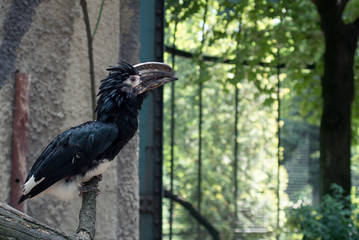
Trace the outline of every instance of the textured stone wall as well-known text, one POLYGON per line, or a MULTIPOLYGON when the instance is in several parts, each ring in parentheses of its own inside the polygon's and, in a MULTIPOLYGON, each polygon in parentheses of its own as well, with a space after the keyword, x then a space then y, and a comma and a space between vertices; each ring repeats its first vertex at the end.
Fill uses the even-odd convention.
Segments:
MULTIPOLYGON (((47 145, 56 135, 65 130, 80 123, 91 120, 91 109, 89 68, 85 27, 81 7, 78 1, 68 0, 34 1, 2 0, 0 4, 0 148, 0 201, 9 202, 12 121, 14 94, 14 74, 16 69, 31 75, 31 96, 29 146, 28 159, 31 165, 47 145), (13 13, 21 13, 15 18, 13 13)), ((107 66, 116 64, 118 60, 119 38, 119 1, 113 0, 106 0, 102 16, 94 41, 94 56, 96 83, 98 87, 100 79, 107 75, 105 70, 107 66)), ((28 214, 48 224, 70 233, 75 231, 77 227, 81 198, 77 198, 69 202, 61 202, 50 196, 46 196, 28 201, 28 214)), ((110 168, 103 176, 103 180, 100 184, 101 192, 98 197, 97 214, 97 239, 116 239, 116 187, 117 177, 115 168, 110 168)), ((100 8, 101 1, 87 1, 92 31, 95 26, 100 8)))

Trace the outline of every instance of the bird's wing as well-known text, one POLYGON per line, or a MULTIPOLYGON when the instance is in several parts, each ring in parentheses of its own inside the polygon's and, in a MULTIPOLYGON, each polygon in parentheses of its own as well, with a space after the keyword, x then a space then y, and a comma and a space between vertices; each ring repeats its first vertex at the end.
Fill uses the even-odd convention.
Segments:
POLYGON ((20 200, 20 202, 27 198, 35 196, 49 187, 58 181, 67 177, 71 177, 83 171, 85 166, 91 168, 93 161, 111 145, 118 135, 118 128, 116 124, 112 123, 106 123, 99 121, 92 122, 88 122, 68 130, 62 133, 53 140, 39 157, 31 169, 24 185, 23 194, 20 200))

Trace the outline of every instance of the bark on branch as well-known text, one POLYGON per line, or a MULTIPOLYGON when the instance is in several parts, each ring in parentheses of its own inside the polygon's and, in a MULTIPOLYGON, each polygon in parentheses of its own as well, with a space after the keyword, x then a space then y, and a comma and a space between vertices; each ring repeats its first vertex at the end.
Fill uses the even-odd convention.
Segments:
POLYGON ((0 202, 0 240, 11 239, 23 239, 34 240, 38 239, 61 240, 66 240, 68 239, 73 240, 77 240, 82 239, 76 236, 71 236, 45 224, 40 222, 25 214, 15 209, 4 203, 0 202))
POLYGON ((15 209, 4 203, 0 202, 0 240, 16 239, 21 240, 25 239, 30 240, 45 239, 52 240, 93 240, 95 235, 96 207, 96 199, 98 182, 100 181, 100 177, 95 177, 85 184, 85 187, 93 189, 94 190, 83 193, 82 200, 82 205, 79 216, 79 224, 76 235, 71 235, 67 233, 64 233, 56 229, 38 221, 31 217, 15 209))
POLYGON ((92 189, 91 191, 85 192, 83 193, 82 198, 82 205, 79 216, 79 225, 77 231, 77 235, 80 235, 85 237, 86 239, 93 240, 95 236, 95 232, 96 212, 96 198, 98 190, 98 184, 101 179, 101 177, 94 177, 89 181, 85 183, 84 182, 84 187, 92 189))

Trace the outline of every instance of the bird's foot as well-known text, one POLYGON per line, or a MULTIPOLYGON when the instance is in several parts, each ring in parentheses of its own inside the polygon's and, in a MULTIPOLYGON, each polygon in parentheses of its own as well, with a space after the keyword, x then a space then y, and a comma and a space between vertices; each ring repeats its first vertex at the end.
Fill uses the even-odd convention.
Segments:
POLYGON ((93 177, 95 177, 99 180, 97 181, 102 181, 102 174, 98 175, 93 177))
POLYGON ((82 197, 83 193, 88 192, 95 192, 97 196, 100 192, 100 191, 98 187, 98 181, 99 183, 102 179, 102 174, 95 176, 91 179, 94 180, 95 177, 97 181, 91 181, 91 180, 87 182, 82 182, 80 187, 78 187, 80 193, 79 194, 80 197, 82 197))
POLYGON ((84 193, 89 192, 95 192, 97 196, 100 192, 100 191, 97 186, 89 185, 91 186, 86 185, 85 186, 83 182, 82 185, 83 186, 78 187, 79 191, 79 196, 82 197, 84 193))
POLYGON ((98 195, 100 191, 98 187, 98 182, 102 180, 102 176, 101 174, 97 176, 92 177, 95 178, 97 178, 97 182, 96 183, 92 181, 92 183, 90 183, 91 179, 89 182, 83 182, 80 187, 78 187, 80 193, 79 194, 80 197, 82 197, 83 193, 88 192, 95 192, 97 196, 98 195))

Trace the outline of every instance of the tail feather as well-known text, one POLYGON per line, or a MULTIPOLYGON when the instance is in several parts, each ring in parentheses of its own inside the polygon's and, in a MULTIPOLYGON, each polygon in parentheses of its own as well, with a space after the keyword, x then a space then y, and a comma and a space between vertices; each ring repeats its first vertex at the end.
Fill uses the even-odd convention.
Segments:
POLYGON ((29 198, 29 197, 28 193, 27 195, 22 195, 18 201, 18 204, 22 203, 22 202, 28 198, 29 198))

